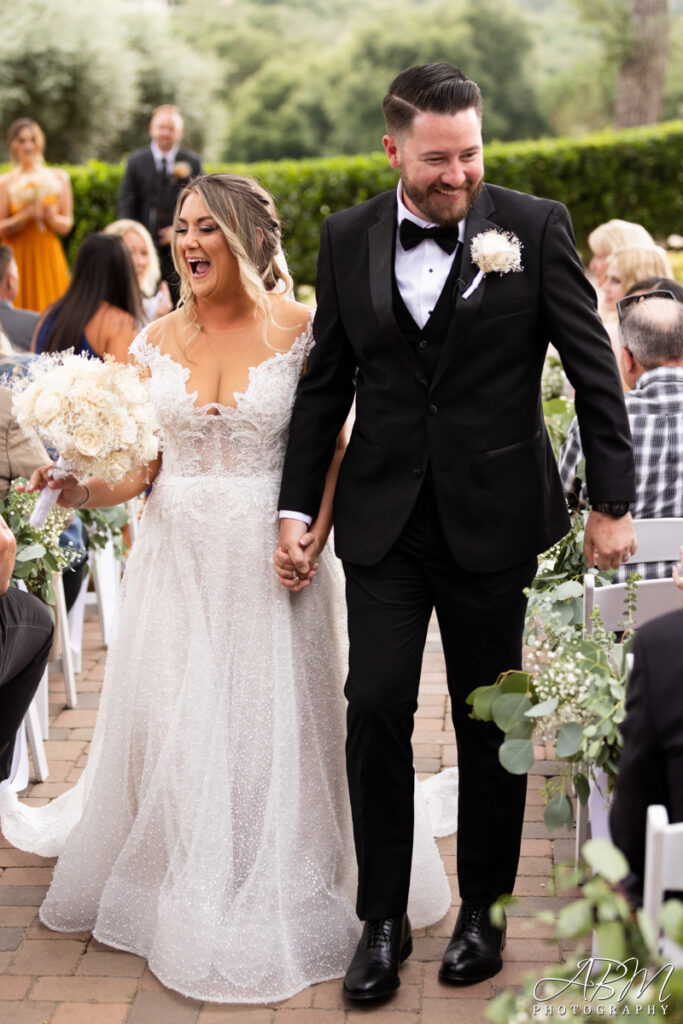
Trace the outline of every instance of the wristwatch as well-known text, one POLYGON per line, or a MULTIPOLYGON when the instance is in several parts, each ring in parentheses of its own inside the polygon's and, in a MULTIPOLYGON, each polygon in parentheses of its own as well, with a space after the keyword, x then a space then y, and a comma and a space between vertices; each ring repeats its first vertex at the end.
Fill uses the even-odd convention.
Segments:
POLYGON ((620 518, 624 516, 629 512, 630 506, 629 502, 623 501, 621 502, 603 502, 597 503, 592 506, 594 510, 600 513, 609 515, 614 518, 620 518))

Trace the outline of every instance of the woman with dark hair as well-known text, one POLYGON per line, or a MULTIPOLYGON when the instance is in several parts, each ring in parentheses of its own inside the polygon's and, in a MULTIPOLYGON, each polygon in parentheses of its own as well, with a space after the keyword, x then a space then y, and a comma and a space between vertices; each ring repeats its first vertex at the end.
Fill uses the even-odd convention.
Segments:
POLYGON ((0 240, 12 246, 19 271, 19 289, 15 306, 40 312, 64 293, 69 281, 67 262, 58 235, 67 235, 73 225, 73 199, 69 176, 65 170, 45 167, 43 157, 45 138, 39 124, 25 116, 14 121, 8 131, 8 145, 12 167, 9 172, 0 176, 0 240))
POLYGON ((37 353, 62 351, 70 348, 101 358, 105 355, 111 355, 118 361, 127 362, 129 347, 143 320, 140 294, 131 257, 121 237, 98 232, 85 238, 78 252, 70 285, 63 297, 51 306, 37 326, 31 349, 37 353))

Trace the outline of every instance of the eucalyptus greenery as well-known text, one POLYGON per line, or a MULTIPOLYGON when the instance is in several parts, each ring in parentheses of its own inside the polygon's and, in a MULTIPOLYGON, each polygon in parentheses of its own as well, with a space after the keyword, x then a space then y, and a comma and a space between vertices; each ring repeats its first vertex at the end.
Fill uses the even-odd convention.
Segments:
POLYGON ((40 598, 50 607, 57 601, 51 579, 53 574, 68 568, 81 554, 75 547, 59 547, 59 537, 70 518, 69 511, 54 505, 43 528, 37 529, 29 525, 29 519, 38 497, 38 493, 24 493, 16 490, 15 481, 7 496, 0 500, 0 512, 13 534, 17 544, 15 565, 12 575, 12 581, 22 580, 29 592, 40 598))
MULTIPOLYGON (((582 1020, 587 1006, 590 1016, 664 1016, 661 1006, 666 1006, 666 1020, 681 1022, 683 1018, 683 968, 674 969, 658 955, 655 928, 641 909, 634 912, 619 887, 630 870, 623 854, 607 840, 595 839, 586 843, 582 850, 585 866, 576 871, 565 868, 555 869, 555 889, 581 886, 581 897, 565 905, 558 911, 542 911, 535 919, 554 928, 550 942, 575 942, 582 948, 594 933, 597 944, 597 962, 592 962, 590 953, 575 952, 564 965, 541 968, 524 980, 523 993, 507 990, 491 1001, 486 1010, 486 1018, 496 1024, 529 1024, 536 1020, 572 1014, 571 1007, 563 1012, 557 1005, 579 1004, 582 1020), (563 980, 572 984, 566 989, 563 980)), ((662 908, 660 923, 666 936, 683 945, 683 902, 669 899, 662 908)), ((492 907, 492 919, 501 925, 505 903, 512 901, 509 897, 492 907)))
POLYGON ((79 510, 78 514, 88 535, 89 547, 103 549, 110 540, 113 545, 115 557, 120 561, 124 560, 122 529, 128 522, 128 514, 125 504, 112 507, 79 510))
POLYGON ((607 773, 609 785, 616 774, 622 742, 621 725, 625 717, 626 687, 629 669, 628 658, 634 635, 631 629, 637 576, 628 582, 624 624, 625 632, 620 639, 602 628, 597 610, 593 618, 592 633, 588 634, 571 622, 562 622, 554 610, 527 636, 529 671, 511 671, 502 674, 492 686, 478 687, 467 698, 473 718, 495 723, 505 735, 498 754, 501 764, 512 774, 526 774, 534 764, 534 742, 554 741, 557 759, 569 763, 572 769, 546 788, 545 823, 550 830, 573 825, 573 810, 570 794, 572 785, 583 805, 587 804, 589 793, 589 776, 602 769, 607 773))
POLYGON ((533 636, 539 631, 554 630, 562 626, 572 626, 580 631, 583 624, 583 577, 588 573, 594 576, 596 586, 610 585, 615 570, 602 571, 595 568, 587 569, 583 551, 584 532, 588 512, 583 510, 574 514, 570 531, 540 557, 538 571, 528 593, 526 636, 533 636))

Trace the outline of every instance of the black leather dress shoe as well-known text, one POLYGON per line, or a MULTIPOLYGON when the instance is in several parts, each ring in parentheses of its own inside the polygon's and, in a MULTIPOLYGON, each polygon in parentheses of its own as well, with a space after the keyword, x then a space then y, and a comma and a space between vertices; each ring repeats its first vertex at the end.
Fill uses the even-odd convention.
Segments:
POLYGON ((385 998, 393 993, 399 986, 398 969, 400 963, 412 953, 412 937, 410 923, 406 914, 402 918, 373 920, 365 922, 362 935, 344 980, 343 992, 351 1000, 369 1000, 385 998))
POLYGON ((501 931, 490 922, 489 906, 480 905, 463 902, 456 923, 452 936, 445 953, 439 973, 439 977, 442 981, 454 984, 471 984, 485 980, 497 974, 502 968, 503 963, 501 954, 505 944, 505 930, 501 931))

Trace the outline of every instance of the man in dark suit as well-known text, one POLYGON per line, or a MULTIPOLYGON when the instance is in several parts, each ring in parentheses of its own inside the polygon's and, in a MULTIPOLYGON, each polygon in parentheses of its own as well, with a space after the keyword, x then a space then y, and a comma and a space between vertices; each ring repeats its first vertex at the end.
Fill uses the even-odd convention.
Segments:
POLYGON ((610 828, 614 842, 627 857, 631 871, 624 885, 633 905, 642 905, 647 809, 650 804, 662 804, 667 808, 670 822, 683 822, 683 610, 675 611, 648 622, 638 630, 634 648, 634 664, 627 690, 626 717, 622 727, 623 743, 610 818, 610 828))
POLYGON ((557 346, 575 391, 595 504, 585 532, 588 564, 617 565, 636 547, 627 504, 633 499, 633 460, 618 370, 573 242, 569 215, 560 204, 484 184, 479 87, 448 64, 408 68, 395 79, 383 104, 388 132, 382 140, 391 165, 400 171, 399 189, 327 218, 322 230, 314 347, 295 402, 281 492, 280 577, 293 590, 312 580, 314 548, 299 543, 316 513, 336 440, 356 396, 356 421, 339 475, 335 497, 335 541, 346 575, 349 639, 347 766, 359 869, 358 912, 366 926, 343 986, 348 997, 361 1000, 384 997, 398 986, 398 964, 412 949, 406 911, 412 849, 413 777, 411 739, 423 650, 430 614, 437 611, 447 666, 460 770, 458 870, 462 907, 439 974, 446 983, 474 983, 500 971, 504 934, 490 924, 489 905, 513 889, 520 846, 527 779, 507 773, 498 762, 500 732, 470 718, 465 698, 474 687, 493 683, 501 671, 520 667, 526 588, 534 576, 537 554, 564 535, 570 523, 542 413, 540 379, 548 341, 557 346), (473 251, 494 247, 518 272, 479 274, 473 260, 473 251))
POLYGON ((120 186, 118 200, 118 217, 137 220, 147 228, 155 241, 159 255, 162 276, 168 283, 174 303, 179 299, 179 280, 173 264, 170 247, 173 216, 177 196, 189 180, 202 172, 202 166, 198 155, 179 146, 183 133, 183 120, 178 108, 172 105, 163 105, 154 110, 149 126, 150 144, 130 154, 120 186))
POLYGON ((28 352, 39 317, 39 313, 16 308, 12 305, 18 293, 19 281, 19 272, 11 247, 6 245, 0 245, 0 327, 15 347, 28 352))

